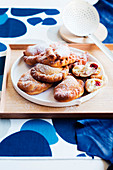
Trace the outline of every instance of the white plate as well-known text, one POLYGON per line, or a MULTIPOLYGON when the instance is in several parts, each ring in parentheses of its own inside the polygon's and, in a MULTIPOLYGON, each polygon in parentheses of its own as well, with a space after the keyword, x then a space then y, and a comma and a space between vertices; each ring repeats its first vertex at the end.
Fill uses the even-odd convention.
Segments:
MULTIPOLYGON (((81 103, 86 101, 90 99, 96 95, 100 90, 94 91, 96 92, 91 93, 69 102, 59 102, 54 99, 53 92, 53 87, 52 87, 44 92, 41 93, 37 95, 29 95, 24 92, 18 88, 17 83, 22 74, 23 74, 28 71, 31 67, 29 66, 24 62, 22 57, 19 57, 14 63, 11 69, 11 79, 14 87, 17 92, 23 97, 28 100, 37 104, 48 106, 55 107, 63 107, 77 105, 81 104, 81 103)), ((97 59, 90 54, 88 62, 89 61, 97 62, 101 67, 101 72, 104 76, 105 74, 103 67, 97 59)), ((83 53, 84 51, 74 48, 70 47, 71 50, 79 54, 83 53)))

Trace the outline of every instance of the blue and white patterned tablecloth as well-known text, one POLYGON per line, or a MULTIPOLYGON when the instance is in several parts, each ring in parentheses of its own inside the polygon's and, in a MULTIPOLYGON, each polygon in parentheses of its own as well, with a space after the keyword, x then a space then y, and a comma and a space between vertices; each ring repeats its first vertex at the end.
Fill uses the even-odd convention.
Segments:
POLYGON ((1 139, 0 148, 0 157, 4 156, 7 157, 11 156, 12 157, 16 157, 14 156, 21 157, 33 157, 47 159, 47 158, 58 159, 72 159, 79 158, 79 157, 92 159, 92 157, 87 155, 83 152, 78 151, 77 148, 75 137, 75 126, 76 120, 72 119, 52 119, 54 120, 48 119, 45 120, 41 119, 36 119, 28 120, 22 119, 24 120, 5 119, 7 120, 1 120, 0 123, 0 141, 1 139))
MULTIPOLYGON (((84 152, 77 150, 77 147, 75 133, 75 129, 76 119, 32 119, 28 120, 24 119, 0 119, 0 157, 5 156, 5 157, 9 156, 14 158, 15 156, 20 157, 32 157, 48 159, 48 158, 57 159, 91 159, 95 158, 89 155, 84 152)), ((61 8, 57 9, 35 8, 0 8, 0 34, 1 42, 5 44, 14 43, 12 44, 19 43, 37 43, 41 41, 47 41, 51 42, 56 41, 63 41, 58 34, 58 31, 62 23, 61 16, 61 8)), ((109 29, 109 35, 104 42, 109 43, 113 42, 111 38, 113 33, 111 28, 107 22, 109 21, 101 15, 102 9, 103 8, 102 4, 106 7, 106 0, 100 0, 95 6, 100 12, 101 20, 109 29)), ((94 157, 97 159, 99 157, 94 157)))
POLYGON ((14 43, 12 44, 19 43, 36 43, 39 41, 45 41, 45 40, 50 42, 53 41, 61 41, 61 38, 59 37, 57 32, 61 23, 61 19, 60 10, 58 9, 53 9, 29 8, 1 8, 0 11, 0 37, 3 42, 8 43, 14 43))
MULTIPOLYGON (((45 120, 41 119, 30 120, 22 119, 15 120, 11 119, 2 120, 0 122, 0 154, 1 158, 3 156, 7 157, 8 156, 14 157, 15 156, 20 157, 27 156, 40 158, 41 157, 45 158, 62 159, 71 159, 80 157, 92 159, 92 157, 87 155, 83 152, 78 151, 75 138, 75 129, 74 124, 77 121, 73 119, 52 119, 54 120, 48 119, 45 120)), ((63 41, 58 34, 58 30, 61 24, 62 24, 61 20, 60 9, 30 8, 0 8, 0 34, 1 42, 7 45, 9 43, 17 44, 20 43, 36 43, 44 41, 54 42, 57 41, 63 41)))

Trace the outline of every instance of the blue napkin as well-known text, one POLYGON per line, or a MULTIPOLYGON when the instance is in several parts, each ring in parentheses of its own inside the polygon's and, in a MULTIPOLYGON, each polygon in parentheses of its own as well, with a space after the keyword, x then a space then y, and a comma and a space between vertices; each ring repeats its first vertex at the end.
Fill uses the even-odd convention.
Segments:
POLYGON ((86 152, 88 155, 92 156, 96 156, 101 157, 101 158, 106 160, 107 161, 111 161, 109 162, 113 163, 113 119, 86 119, 82 120, 78 120, 76 124, 76 130, 77 148, 78 150, 86 152))
POLYGON ((108 35, 107 38, 102 42, 107 43, 113 43, 113 0, 99 0, 97 4, 95 4, 95 6, 97 10, 99 13, 100 18, 100 22, 105 25, 108 31, 108 35))

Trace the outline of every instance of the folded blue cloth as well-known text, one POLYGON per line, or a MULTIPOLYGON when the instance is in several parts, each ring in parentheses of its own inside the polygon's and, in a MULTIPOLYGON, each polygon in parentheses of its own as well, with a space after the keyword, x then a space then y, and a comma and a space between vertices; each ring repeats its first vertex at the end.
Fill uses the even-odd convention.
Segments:
POLYGON ((95 4, 95 6, 97 10, 99 13, 100 18, 100 22, 104 24, 106 27, 108 31, 108 35, 106 39, 105 38, 104 43, 113 43, 113 0, 99 0, 97 4, 95 4))
POLYGON ((96 156, 100 157, 105 160, 110 162, 113 163, 113 119, 85 119, 83 120, 78 120, 76 124, 76 132, 77 148, 78 150, 86 152, 88 155, 92 156, 96 156))

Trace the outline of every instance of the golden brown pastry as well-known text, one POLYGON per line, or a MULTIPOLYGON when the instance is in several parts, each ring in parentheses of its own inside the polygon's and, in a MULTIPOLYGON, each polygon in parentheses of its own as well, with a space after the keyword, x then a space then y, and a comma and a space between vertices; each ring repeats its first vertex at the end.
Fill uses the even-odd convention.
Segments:
POLYGON ((76 79, 72 76, 67 76, 63 81, 54 88, 54 98, 60 102, 67 102, 75 99, 78 98, 83 95, 84 91, 84 84, 82 80, 78 80, 76 79))
POLYGON ((71 53, 69 57, 62 59, 58 59, 60 58, 55 56, 54 60, 52 57, 45 55, 37 57, 37 63, 40 63, 54 67, 60 67, 67 66, 67 65, 75 62, 77 57, 74 53, 71 53))
POLYGON ((47 47, 47 45, 45 44, 35 44, 37 45, 29 46, 28 46, 24 53, 25 56, 33 56, 45 53, 45 51, 47 47))
POLYGON ((30 95, 38 94, 46 90, 52 86, 52 84, 46 83, 44 83, 37 81, 31 76, 30 71, 29 69, 29 71, 22 75, 19 80, 17 84, 18 87, 23 91, 30 95))
POLYGON ((85 52, 80 55, 78 55, 75 62, 71 64, 69 64, 69 69, 72 70, 73 68, 74 67, 78 65, 84 65, 88 62, 89 54, 86 52, 85 52))
POLYGON ((65 66, 71 63, 74 63, 75 62, 77 58, 76 54, 75 54, 69 50, 71 49, 66 45, 59 43, 55 43, 57 44, 53 44, 49 46, 48 45, 46 46, 40 45, 38 44, 34 46, 29 46, 24 53, 24 54, 23 58, 26 63, 26 64, 31 65, 33 65, 37 63, 40 63, 52 66, 53 67, 60 67, 65 66))
POLYGON ((27 48, 24 53, 24 54, 23 58, 26 63, 26 64, 31 65, 33 65, 37 63, 37 56, 40 55, 44 55, 46 50, 47 46, 46 44, 36 44, 38 45, 28 46, 27 48))
POLYGON ((55 44, 51 44, 50 46, 54 52, 55 55, 57 59, 64 59, 69 57, 71 53, 70 49, 67 44, 57 43, 53 43, 55 44))
POLYGON ((24 62, 29 65, 31 65, 31 66, 36 64, 37 62, 37 56, 23 56, 24 62))
POLYGON ((93 92, 101 88, 102 86, 103 88, 104 82, 104 81, 100 79, 96 78, 91 78, 93 79, 88 79, 85 83, 85 88, 87 91, 88 92, 93 92))
POLYGON ((90 63, 86 63, 86 65, 79 65, 75 66, 72 70, 72 72, 75 76, 86 77, 90 76, 94 74, 94 75, 98 75, 100 73, 101 69, 98 63, 94 62, 88 62, 90 63))
POLYGON ((63 68, 55 68, 47 65, 41 64, 40 63, 38 64, 34 67, 31 69, 31 74, 34 79, 37 80, 44 82, 53 83, 53 82, 57 82, 61 80, 66 77, 69 71, 69 70, 68 66, 67 66, 63 68))
POLYGON ((103 80, 105 77, 102 75, 91 75, 91 78, 97 78, 103 80))
POLYGON ((79 65, 84 65, 88 62, 89 54, 88 52, 86 52, 82 53, 82 54, 77 56, 77 58, 76 63, 77 61, 79 65))

